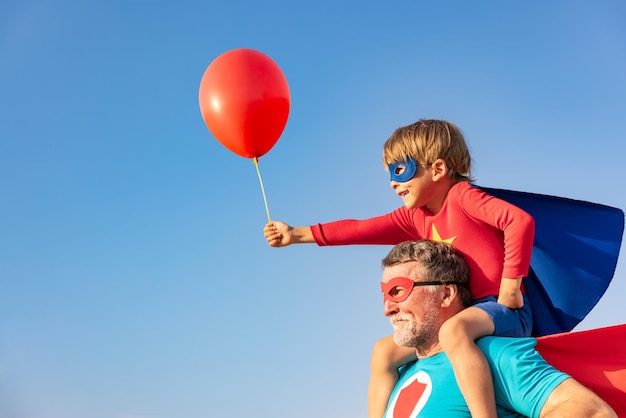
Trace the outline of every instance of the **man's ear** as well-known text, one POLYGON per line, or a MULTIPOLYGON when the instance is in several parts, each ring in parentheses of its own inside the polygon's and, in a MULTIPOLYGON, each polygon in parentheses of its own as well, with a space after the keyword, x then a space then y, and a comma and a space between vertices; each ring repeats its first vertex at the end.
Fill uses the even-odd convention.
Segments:
POLYGON ((438 159, 433 162, 431 166, 432 180, 435 181, 439 181, 439 180, 447 177, 449 170, 446 163, 443 159, 438 159))
POLYGON ((442 285, 443 296, 441 304, 442 307, 449 307, 453 302, 453 301, 457 299, 458 293, 458 289, 456 285, 444 285, 443 287, 442 285))

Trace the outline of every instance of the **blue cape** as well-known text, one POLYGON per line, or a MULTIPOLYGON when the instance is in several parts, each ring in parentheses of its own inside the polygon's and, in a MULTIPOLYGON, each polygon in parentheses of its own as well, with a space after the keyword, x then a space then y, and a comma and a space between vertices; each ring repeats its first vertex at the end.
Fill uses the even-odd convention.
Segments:
POLYGON ((571 331, 594 307, 607 289, 614 275, 624 229, 624 212, 619 209, 598 204, 558 197, 484 187, 479 187, 485 192, 519 207, 534 217, 536 229, 529 274, 523 281, 533 312, 533 335, 539 336, 571 331))

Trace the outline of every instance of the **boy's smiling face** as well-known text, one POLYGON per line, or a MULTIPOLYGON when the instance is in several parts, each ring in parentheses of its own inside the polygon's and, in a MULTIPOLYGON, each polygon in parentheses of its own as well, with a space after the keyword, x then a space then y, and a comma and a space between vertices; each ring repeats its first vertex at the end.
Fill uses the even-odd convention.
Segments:
POLYGON ((394 179, 405 179, 412 170, 411 165, 406 162, 393 164, 389 164, 390 170, 394 170, 391 174, 391 181, 390 186, 403 201, 406 209, 414 209, 424 207, 430 210, 433 214, 437 214, 442 206, 448 191, 455 182, 448 177, 448 171, 447 166, 442 159, 438 159, 434 162, 429 164, 423 164, 415 163, 415 170, 413 176, 409 179, 403 182, 394 179))
POLYGON ((431 180, 428 174, 428 170, 416 163, 414 159, 408 159, 410 161, 393 164, 389 164, 389 168, 391 177, 391 182, 390 186, 403 201, 407 209, 412 209, 426 206, 430 201, 431 180))

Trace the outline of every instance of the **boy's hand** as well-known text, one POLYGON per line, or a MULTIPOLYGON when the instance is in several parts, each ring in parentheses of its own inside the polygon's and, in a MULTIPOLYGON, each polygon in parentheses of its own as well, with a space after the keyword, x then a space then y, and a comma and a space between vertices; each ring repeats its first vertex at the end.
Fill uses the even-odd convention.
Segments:
POLYGON ((518 279, 502 278, 499 294, 497 302, 511 309, 518 309, 523 307, 524 303, 522 293, 520 289, 521 283, 521 278, 518 279))
POLYGON ((280 247, 288 245, 292 243, 292 236, 291 232, 293 229, 292 227, 282 222, 278 221, 270 221, 264 228, 264 235, 269 245, 273 247, 280 247))

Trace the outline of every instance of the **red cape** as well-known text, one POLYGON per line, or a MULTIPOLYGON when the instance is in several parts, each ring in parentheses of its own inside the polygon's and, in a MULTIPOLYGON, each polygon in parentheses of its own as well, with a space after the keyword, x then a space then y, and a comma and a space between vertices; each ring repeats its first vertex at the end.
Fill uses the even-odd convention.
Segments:
POLYGON ((537 349, 546 361, 558 369, 568 374, 587 387, 592 390, 612 407, 620 418, 626 418, 626 324, 584 331, 556 334, 537 338, 537 349))

